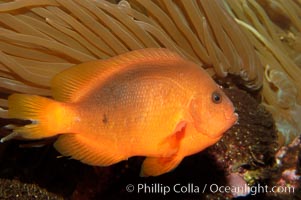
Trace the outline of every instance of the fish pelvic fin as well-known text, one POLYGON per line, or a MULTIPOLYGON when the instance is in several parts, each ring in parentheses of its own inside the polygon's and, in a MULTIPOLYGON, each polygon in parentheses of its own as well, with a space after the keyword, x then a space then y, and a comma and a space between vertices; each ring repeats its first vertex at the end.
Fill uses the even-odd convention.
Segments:
POLYGON ((140 174, 141 177, 156 176, 162 175, 163 174, 169 172, 174 169, 179 165, 183 158, 184 157, 182 157, 175 155, 176 156, 166 157, 147 157, 143 162, 140 174))
POLYGON ((13 118, 25 120, 29 120, 33 123, 23 126, 19 127, 13 127, 13 132, 9 135, 1 139, 1 143, 2 142, 12 139, 16 137, 20 137, 26 139, 40 139, 54 136, 62 132, 64 128, 62 125, 66 123, 66 109, 60 103, 55 101, 48 98, 38 96, 34 95, 20 94, 14 94, 8 97, 8 117, 13 118))

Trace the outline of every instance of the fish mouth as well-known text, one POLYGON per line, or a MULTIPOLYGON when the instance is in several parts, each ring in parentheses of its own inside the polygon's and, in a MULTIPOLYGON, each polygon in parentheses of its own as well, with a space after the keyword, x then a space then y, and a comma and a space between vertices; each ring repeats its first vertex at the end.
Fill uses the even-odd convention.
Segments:
POLYGON ((230 124, 238 124, 239 116, 235 111, 231 114, 226 116, 225 115, 226 120, 230 122, 232 123, 230 124))
POLYGON ((239 117, 238 113, 234 112, 233 115, 233 119, 234 117, 233 122, 234 125, 239 124, 239 117))
POLYGON ((238 121, 238 117, 239 115, 234 111, 233 110, 232 114, 231 114, 226 115, 225 113, 225 119, 228 120, 232 120, 236 122, 238 121))

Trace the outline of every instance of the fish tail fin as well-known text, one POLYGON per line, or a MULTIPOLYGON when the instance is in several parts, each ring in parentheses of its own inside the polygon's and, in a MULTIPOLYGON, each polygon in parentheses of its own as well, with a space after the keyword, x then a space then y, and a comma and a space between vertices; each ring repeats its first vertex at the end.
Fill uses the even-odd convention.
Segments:
POLYGON ((62 129, 62 122, 65 116, 65 108, 60 103, 55 101, 48 98, 38 96, 34 95, 20 94, 14 94, 8 97, 8 118, 14 118, 18 119, 29 120, 33 123, 24 126, 18 127, 13 127, 13 132, 9 135, 1 139, 1 143, 2 142, 12 139, 16 137, 20 137, 26 139, 40 139, 54 136, 60 133, 62 129))

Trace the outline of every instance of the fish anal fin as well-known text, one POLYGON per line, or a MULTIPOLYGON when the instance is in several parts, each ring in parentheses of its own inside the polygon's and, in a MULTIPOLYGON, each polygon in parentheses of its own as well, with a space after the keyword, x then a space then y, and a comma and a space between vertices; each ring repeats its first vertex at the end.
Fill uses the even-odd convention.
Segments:
POLYGON ((54 143, 55 148, 64 156, 69 156, 74 159, 79 160, 84 163, 95 166, 108 166, 116 163, 122 160, 127 159, 120 154, 118 150, 114 148, 114 145, 110 145, 110 147, 96 140, 90 139, 86 137, 82 134, 76 134, 70 133, 59 136, 58 140, 54 143))
POLYGON ((175 155, 176 156, 166 157, 147 157, 144 161, 141 169, 140 176, 143 177, 154 176, 158 176, 168 172, 174 169, 179 165, 183 158, 175 155))
POLYGON ((149 48, 145 49, 142 49, 129 52, 107 59, 103 60, 97 60, 84 63, 71 67, 61 72, 54 77, 51 84, 52 88, 53 96, 57 100, 65 102, 74 102, 78 100, 88 92, 91 88, 95 88, 95 84, 101 84, 101 82, 106 80, 110 76, 116 73, 134 66, 136 66, 132 64, 141 64, 144 62, 168 61, 175 61, 184 60, 181 56, 167 49, 161 48, 149 48))

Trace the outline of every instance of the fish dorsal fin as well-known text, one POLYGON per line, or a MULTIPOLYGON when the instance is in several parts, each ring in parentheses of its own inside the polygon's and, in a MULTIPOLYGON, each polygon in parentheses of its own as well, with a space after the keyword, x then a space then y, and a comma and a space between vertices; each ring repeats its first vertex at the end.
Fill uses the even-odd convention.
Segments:
MULTIPOLYGON (((139 63, 139 64, 143 63, 161 61, 159 62, 170 61, 184 60, 181 56, 167 49, 161 48, 149 48, 147 49, 142 49, 129 52, 104 60, 97 60, 84 63, 77 65, 63 71, 55 76, 52 81, 52 87, 53 97, 57 100, 65 102, 76 102, 88 92, 97 85, 98 85, 105 81, 108 77, 112 76, 118 72, 135 67, 135 64, 139 63)), ((143 65, 138 66, 142 67, 143 65)))

